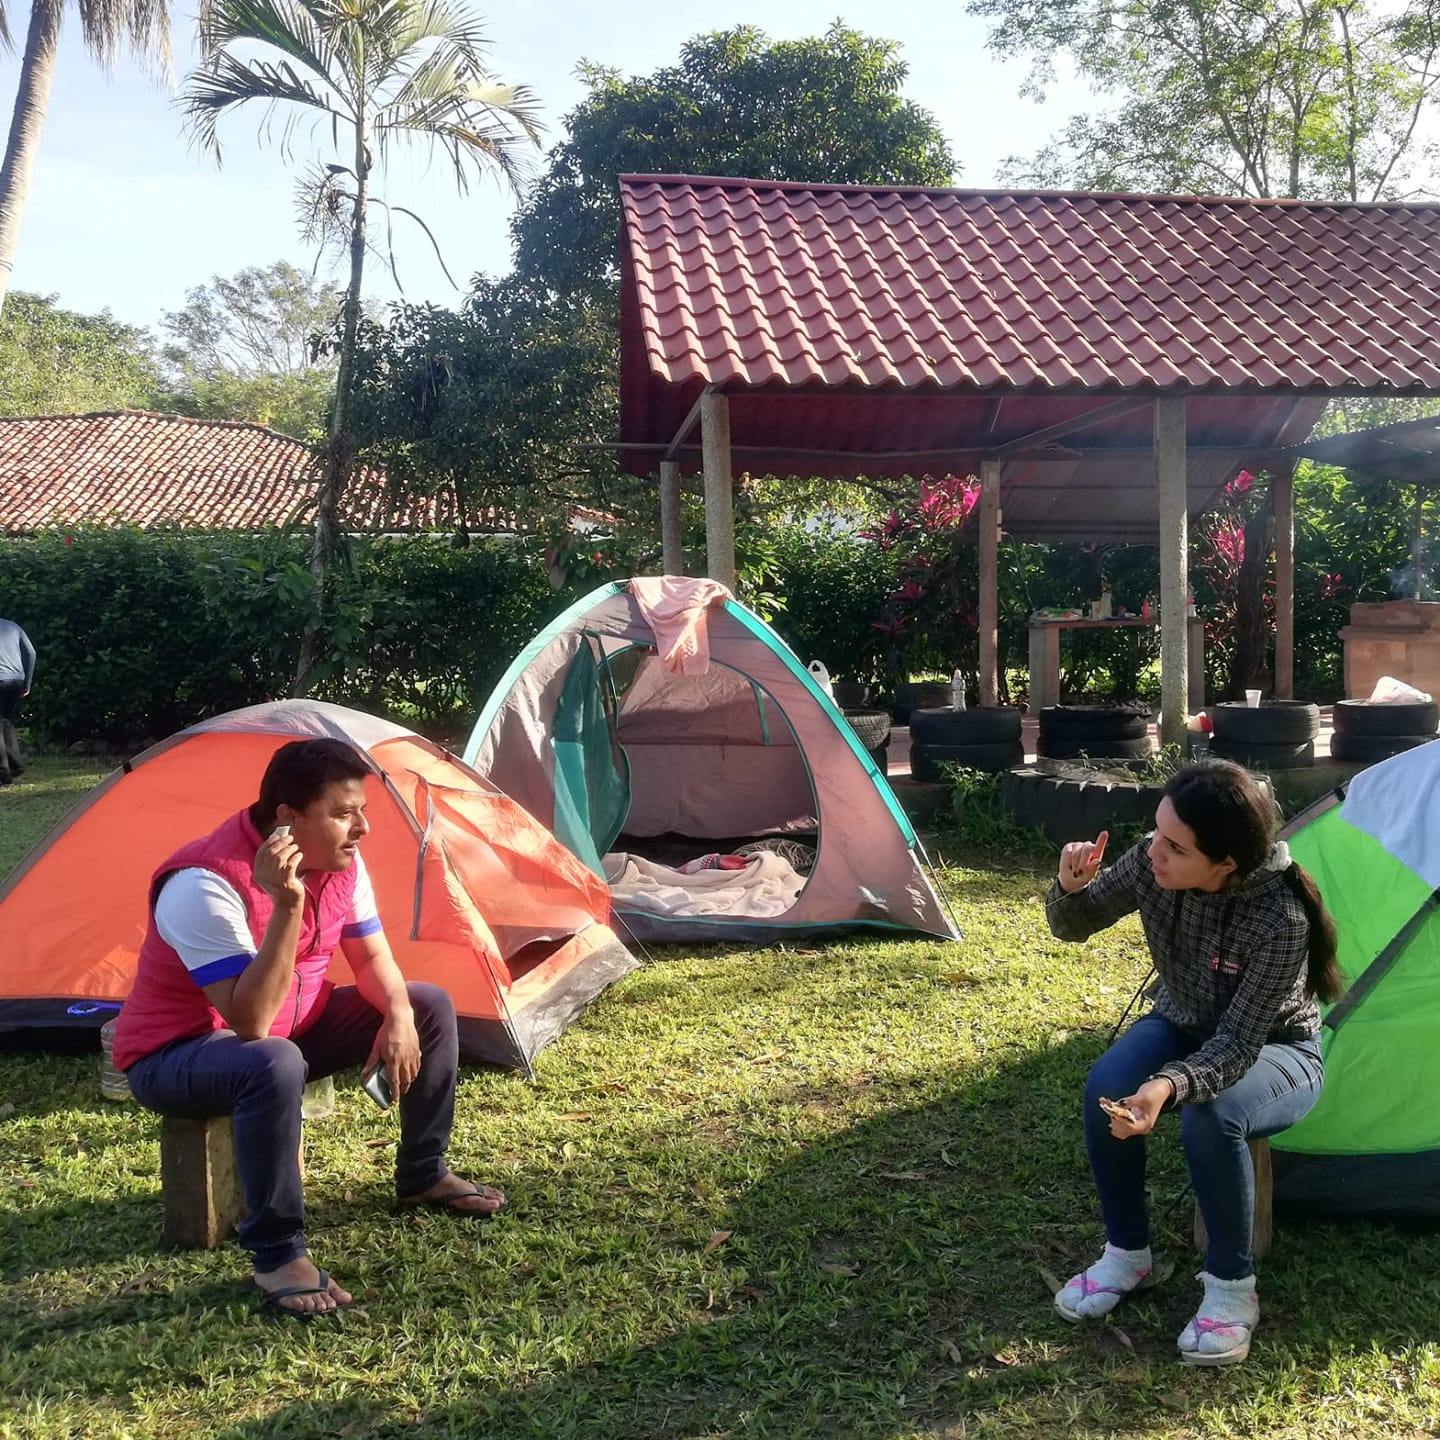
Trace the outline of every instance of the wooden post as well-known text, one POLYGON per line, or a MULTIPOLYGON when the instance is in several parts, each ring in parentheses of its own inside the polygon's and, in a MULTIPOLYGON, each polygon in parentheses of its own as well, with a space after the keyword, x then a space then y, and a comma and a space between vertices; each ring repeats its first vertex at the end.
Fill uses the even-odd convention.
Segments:
POLYGON ((1060 629, 1058 625, 1032 622, 1029 628, 1029 711, 1036 717, 1042 709, 1059 703, 1059 653, 1060 629))
POLYGON ((1275 570, 1275 614, 1276 618, 1274 694, 1277 699, 1293 699, 1294 689, 1294 518, 1293 470, 1287 465, 1283 465, 1272 481, 1272 497, 1274 516, 1275 570))
POLYGON ((246 1212, 235 1166, 231 1120, 228 1116, 205 1119, 165 1118, 162 1123, 161 1176, 163 1207, 163 1238, 167 1244, 184 1248, 214 1249, 223 1242, 246 1212))
POLYGON ((998 570, 1000 461, 987 459, 980 464, 981 484, 978 551, 979 697, 980 706, 998 705, 998 570))
POLYGON ((728 398, 717 392, 708 389, 701 399, 701 420, 706 522, 707 575, 735 591, 736 576, 732 472, 728 398))
POLYGON ((1154 452, 1159 504, 1162 700, 1159 731, 1162 744, 1185 744, 1188 715, 1187 550, 1186 401, 1182 398, 1158 398, 1154 408, 1154 452))
POLYGON ((684 559, 681 505, 680 466, 677 461, 662 461, 659 468, 660 507, 662 550, 662 569, 664 574, 678 576, 684 575, 684 559))
MULTIPOLYGON (((1270 1253, 1273 1237, 1273 1170, 1270 1146, 1267 1138, 1247 1140, 1254 1176, 1254 1207, 1252 1227, 1252 1258, 1257 1263, 1270 1253)), ((1208 1248, 1208 1230, 1198 1204, 1194 1206, 1193 1225, 1193 1241, 1195 1249, 1203 1255, 1208 1248)))

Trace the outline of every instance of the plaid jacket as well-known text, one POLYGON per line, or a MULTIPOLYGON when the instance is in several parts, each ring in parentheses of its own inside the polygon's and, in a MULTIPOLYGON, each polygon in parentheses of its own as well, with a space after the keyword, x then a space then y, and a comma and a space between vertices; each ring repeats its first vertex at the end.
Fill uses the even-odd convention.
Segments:
POLYGON ((1319 1008, 1306 991, 1309 922, 1285 875, 1289 862, 1288 846, 1276 844, 1268 861, 1235 888, 1214 893, 1163 890, 1153 877, 1147 839, 1131 849, 1081 891, 1068 894, 1054 881, 1045 904, 1052 932, 1060 939, 1082 941, 1137 909, 1160 982, 1152 989, 1153 1011, 1195 1035, 1195 1053, 1156 1072, 1174 1083, 1176 1103, 1208 1101, 1240 1079, 1254 1065, 1264 1044, 1314 1038, 1319 1030, 1319 1008))

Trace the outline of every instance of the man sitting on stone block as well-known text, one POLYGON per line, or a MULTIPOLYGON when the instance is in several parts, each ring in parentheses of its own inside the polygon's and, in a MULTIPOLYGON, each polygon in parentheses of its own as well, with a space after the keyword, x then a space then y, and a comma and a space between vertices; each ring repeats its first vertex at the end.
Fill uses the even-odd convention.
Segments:
POLYGON ((307 1320, 349 1304, 352 1296, 307 1257, 299 1150, 303 1086, 350 1065, 382 1063, 401 1112, 395 1186, 400 1205, 425 1204, 467 1217, 489 1217, 506 1204, 500 1191, 468 1183, 448 1171, 445 1158, 453 1121, 458 1055, 456 1020, 450 996, 434 984, 406 983, 390 952, 358 845, 367 833, 365 780, 371 769, 356 749, 337 739, 311 739, 284 744, 269 761, 256 803, 175 852, 156 870, 150 885, 150 917, 134 985, 118 1020, 113 1057, 138 1101, 165 1116, 232 1116, 237 1171, 249 1215, 239 1225, 239 1241, 254 1254, 254 1281, 275 1310, 307 1320), (326 975, 337 944, 354 972, 355 985, 336 988, 326 975))

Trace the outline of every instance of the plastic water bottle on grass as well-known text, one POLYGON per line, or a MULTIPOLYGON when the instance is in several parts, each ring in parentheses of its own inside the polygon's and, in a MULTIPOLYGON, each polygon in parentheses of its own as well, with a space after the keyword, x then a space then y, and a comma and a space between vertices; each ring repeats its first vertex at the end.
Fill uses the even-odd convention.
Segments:
POLYGON ((100 1071, 100 1084, 101 1094, 104 1099, 122 1103, 131 1101, 132 1097, 125 1075, 113 1065, 113 1048, 116 1019, 110 1019, 100 1030, 102 1057, 100 1071))

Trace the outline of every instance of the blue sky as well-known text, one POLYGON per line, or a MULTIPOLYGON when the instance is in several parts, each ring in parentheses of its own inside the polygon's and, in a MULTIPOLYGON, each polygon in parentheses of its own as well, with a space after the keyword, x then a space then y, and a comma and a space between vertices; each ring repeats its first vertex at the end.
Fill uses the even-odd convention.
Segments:
MULTIPOLYGON (((240 117, 221 130, 225 161, 220 169, 186 140, 172 95, 191 59, 189 14, 175 21, 175 81, 159 87, 128 57, 108 76, 85 55, 69 8, 49 117, 17 255, 14 287, 56 295, 66 307, 91 313, 106 308, 126 322, 148 326, 182 303, 186 289, 219 274, 283 258, 308 267, 315 259, 299 238, 294 216, 293 176, 309 155, 327 151, 328 134, 297 133, 293 162, 283 161, 276 144, 257 144, 255 123, 240 117)), ((641 74, 674 61, 684 40, 699 32, 752 22, 779 39, 822 32, 837 16, 836 0, 737 0, 720 7, 688 0, 635 0, 614 9, 572 0, 516 0, 487 19, 496 71, 505 80, 527 83, 540 95, 550 142, 560 136, 563 116, 584 93, 573 72, 581 58, 641 74)), ((1025 67, 999 64, 983 50, 984 24, 964 14, 962 3, 918 0, 907 6, 869 4, 840 14, 847 24, 900 41, 911 72, 905 93, 935 114, 962 166, 958 184, 991 184, 1005 155, 1035 150, 1088 96, 1074 81, 1057 86, 1043 106, 1019 94, 1025 67)), ((491 181, 461 199, 438 165, 427 173, 419 162, 391 167, 385 196, 426 216, 457 279, 508 269, 510 196, 491 181)), ((458 297, 414 231, 396 245, 407 298, 451 305, 458 297)), ((0 101, 7 126, 19 61, 0 58, 0 101)), ((379 266, 371 266, 367 293, 380 302, 397 293, 379 266)))

